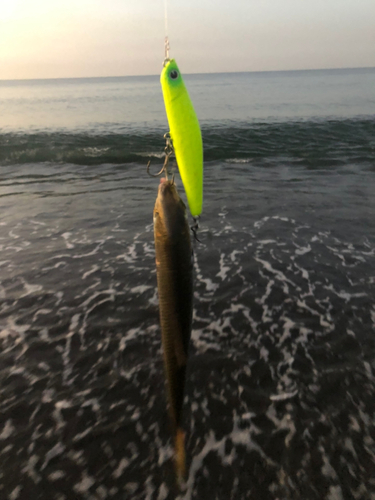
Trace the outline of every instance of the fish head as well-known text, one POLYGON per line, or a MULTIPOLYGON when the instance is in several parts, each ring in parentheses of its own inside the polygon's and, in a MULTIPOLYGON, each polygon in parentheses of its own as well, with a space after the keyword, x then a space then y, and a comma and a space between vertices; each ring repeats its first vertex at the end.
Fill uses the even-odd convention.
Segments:
POLYGON ((174 181, 170 181, 163 178, 160 182, 158 190, 158 195, 156 201, 155 207, 160 215, 166 216, 166 215, 170 216, 172 214, 177 210, 183 210, 185 207, 177 191, 174 181))
POLYGON ((156 231, 160 234, 165 233, 165 236, 172 239, 186 227, 187 221, 187 215, 186 208, 178 193, 174 182, 162 179, 159 185, 158 194, 155 205, 154 212, 154 226, 156 231))
POLYGON ((167 61, 162 71, 160 79, 161 84, 163 92, 168 97, 172 100, 178 96, 185 87, 183 79, 177 64, 175 60, 171 59, 172 60, 167 61))

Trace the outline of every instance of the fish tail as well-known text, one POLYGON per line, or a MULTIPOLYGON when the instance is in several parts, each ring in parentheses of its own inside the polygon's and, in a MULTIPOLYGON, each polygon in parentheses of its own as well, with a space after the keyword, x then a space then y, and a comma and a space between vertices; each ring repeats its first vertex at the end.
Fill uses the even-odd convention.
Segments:
POLYGON ((184 483, 186 476, 186 469, 185 446, 185 435, 181 427, 178 427, 176 432, 175 439, 175 463, 177 480, 180 485, 184 483))

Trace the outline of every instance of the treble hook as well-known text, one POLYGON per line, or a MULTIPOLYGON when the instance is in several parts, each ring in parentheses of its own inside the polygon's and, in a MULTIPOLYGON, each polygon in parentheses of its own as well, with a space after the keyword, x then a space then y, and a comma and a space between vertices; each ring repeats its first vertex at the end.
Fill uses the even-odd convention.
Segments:
POLYGON ((147 174, 152 177, 154 177, 154 178, 159 176, 164 172, 165 168, 165 162, 161 170, 156 174, 151 174, 149 170, 150 169, 151 161, 151 159, 147 164, 147 174))
POLYGON ((193 217, 194 223, 190 228, 194 236, 194 239, 200 243, 202 243, 199 239, 197 235, 197 232, 199 228, 199 224, 200 216, 196 216, 198 217, 193 217))
POLYGON ((148 175, 152 177, 156 177, 160 176, 164 171, 165 173, 166 178, 168 181, 168 173, 173 175, 172 176, 172 182, 174 182, 174 173, 172 172, 168 172, 169 160, 173 152, 173 147, 169 132, 163 135, 166 141, 166 145, 164 149, 165 154, 165 158, 163 166, 161 170, 156 174, 151 174, 149 170, 150 168, 151 160, 148 162, 147 167, 147 171, 148 175))

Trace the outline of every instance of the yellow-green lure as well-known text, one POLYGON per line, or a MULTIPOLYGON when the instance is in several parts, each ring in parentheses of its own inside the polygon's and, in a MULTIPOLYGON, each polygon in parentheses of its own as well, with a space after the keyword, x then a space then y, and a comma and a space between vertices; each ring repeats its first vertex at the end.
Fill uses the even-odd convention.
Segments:
POLYGON ((180 174, 185 190, 190 210, 193 217, 197 217, 202 213, 203 193, 203 149, 201 132, 198 120, 193 106, 178 67, 174 59, 166 59, 160 78, 167 117, 170 129, 170 133, 180 174))

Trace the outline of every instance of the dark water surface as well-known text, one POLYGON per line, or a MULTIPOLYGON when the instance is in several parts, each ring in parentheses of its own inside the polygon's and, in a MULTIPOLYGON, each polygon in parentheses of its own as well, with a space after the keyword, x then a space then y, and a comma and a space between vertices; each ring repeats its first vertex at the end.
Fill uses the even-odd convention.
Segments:
POLYGON ((205 151, 205 196, 200 237, 202 244, 195 244, 195 291, 194 318, 184 414, 189 472, 186 492, 178 496, 173 487, 172 451, 166 408, 155 273, 152 214, 159 181, 146 176, 145 166, 149 158, 155 171, 161 166, 166 124, 157 77, 29 82, 0 82, 0 448, 0 499, 43 500, 98 499, 179 499, 330 500, 375 500, 375 69, 231 75, 193 75, 186 79, 202 122, 205 151))

